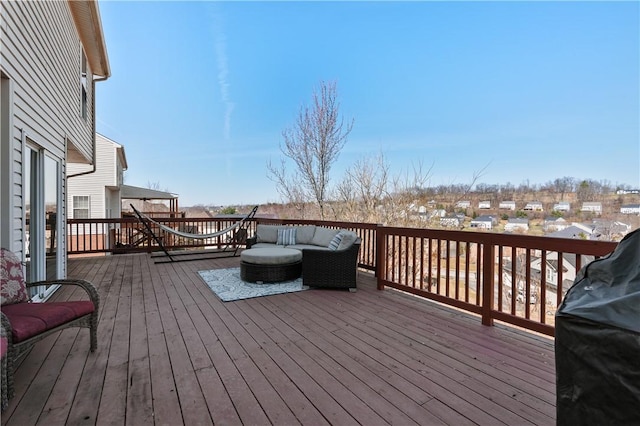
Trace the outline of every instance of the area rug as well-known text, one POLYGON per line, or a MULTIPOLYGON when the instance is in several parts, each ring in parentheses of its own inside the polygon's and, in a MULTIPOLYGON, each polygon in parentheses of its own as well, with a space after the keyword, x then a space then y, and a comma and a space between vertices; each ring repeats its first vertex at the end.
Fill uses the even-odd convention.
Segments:
POLYGON ((258 297, 306 290, 310 287, 303 286, 301 278, 291 281, 275 283, 256 284, 242 281, 240 277, 240 268, 230 268, 226 269, 220 269, 197 271, 212 291, 223 301, 232 301, 258 297))

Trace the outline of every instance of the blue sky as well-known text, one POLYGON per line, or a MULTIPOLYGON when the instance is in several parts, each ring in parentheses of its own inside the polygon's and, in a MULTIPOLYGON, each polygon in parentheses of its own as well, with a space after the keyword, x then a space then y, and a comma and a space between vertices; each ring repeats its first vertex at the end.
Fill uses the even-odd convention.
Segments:
POLYGON ((640 8, 638 2, 173 2, 100 1, 100 9, 112 75, 109 80, 97 84, 97 131, 125 146, 129 168, 125 175, 125 184, 146 187, 150 182, 179 195, 181 206, 248 204, 280 202, 274 183, 267 178, 267 162, 281 159, 282 130, 292 126, 301 106, 310 102, 314 88, 322 81, 336 81, 343 117, 356 120, 350 137, 331 173, 335 184, 359 158, 383 153, 395 173, 407 172, 419 163, 432 168, 429 184, 466 184, 486 165, 480 183, 543 183, 566 176, 640 186, 640 8))

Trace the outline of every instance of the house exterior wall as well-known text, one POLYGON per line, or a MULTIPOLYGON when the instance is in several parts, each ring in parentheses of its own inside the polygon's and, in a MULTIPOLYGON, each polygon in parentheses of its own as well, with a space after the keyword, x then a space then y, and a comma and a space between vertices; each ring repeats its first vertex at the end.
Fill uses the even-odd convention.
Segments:
POLYGON ((582 206, 581 211, 599 213, 603 212, 602 211, 602 204, 598 202, 584 202, 582 206))
POLYGON ((470 227, 473 228, 488 229, 492 229, 493 224, 491 220, 472 220, 470 223, 470 227))
POLYGON ((513 201, 505 201, 499 203, 499 207, 500 209, 515 210, 516 208, 516 203, 513 201))
MULTIPOLYGON (((68 178, 68 194, 67 201, 69 208, 69 218, 73 218, 73 196, 89 196, 90 205, 89 212, 89 218, 121 217, 119 189, 122 183, 123 167, 118 152, 122 146, 100 134, 96 134, 96 157, 95 172, 68 178), (112 216, 106 216, 110 210, 112 216)), ((91 170, 90 166, 74 163, 68 163, 68 173, 71 175, 91 170)))
POLYGON ((538 202, 530 202, 528 203, 527 203, 523 209, 523 210, 532 211, 543 211, 543 208, 542 203, 538 202))
POLYGON ((528 222, 510 221, 504 226, 505 231, 509 232, 513 232, 519 230, 523 231, 527 231, 529 230, 529 226, 528 222))
POLYGON ((551 218, 553 219, 548 219, 544 221, 543 227, 544 231, 550 232, 557 231, 564 229, 565 229, 570 226, 564 219, 560 218, 551 218))
POLYGON ((555 211, 570 211, 570 203, 566 202, 559 202, 561 203, 554 204, 553 209, 555 211))
POLYGON ((620 211, 620 213, 627 214, 640 214, 640 204, 633 204, 629 205, 625 205, 621 206, 620 211))
MULTIPOLYGON (((58 163, 57 191, 58 223, 66 222, 66 161, 69 155, 90 164, 93 156, 94 106, 93 72, 87 62, 85 79, 86 109, 82 108, 82 66, 85 49, 69 2, 1 1, 0 6, 0 37, 2 41, 0 52, 0 70, 2 78, 2 123, 0 157, 0 174, 2 185, 0 208, 2 212, 2 226, 0 230, 0 243, 23 259, 26 235, 26 192, 24 185, 26 178, 26 145, 41 155, 58 163)), ((66 252, 65 238, 60 238, 58 250, 62 253, 66 252)), ((62 255, 60 276, 66 276, 65 259, 62 255)), ((103 40, 101 31, 97 38, 103 40)))

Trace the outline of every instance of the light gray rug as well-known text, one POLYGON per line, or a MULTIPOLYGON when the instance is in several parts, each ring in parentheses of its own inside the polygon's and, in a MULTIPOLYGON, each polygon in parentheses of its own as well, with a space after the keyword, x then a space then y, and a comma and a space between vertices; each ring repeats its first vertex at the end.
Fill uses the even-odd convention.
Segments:
POLYGON ((303 286, 301 277, 295 280, 278 283, 255 284, 242 281, 240 277, 240 268, 222 269, 206 270, 198 272, 202 278, 212 291, 223 301, 232 301, 264 296, 307 290, 309 287, 303 286))

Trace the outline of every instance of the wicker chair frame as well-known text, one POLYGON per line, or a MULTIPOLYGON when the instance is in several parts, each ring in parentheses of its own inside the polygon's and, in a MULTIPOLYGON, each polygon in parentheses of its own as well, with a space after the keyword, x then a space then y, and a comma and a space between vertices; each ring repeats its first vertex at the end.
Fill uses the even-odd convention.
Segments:
POLYGON ((240 268, 242 280, 248 282, 257 283, 255 282, 272 283, 286 281, 295 279, 300 277, 302 261, 297 261, 289 264, 273 265, 261 265, 242 262, 240 268))
MULTIPOLYGON (((1 383, 1 387, 0 406, 2 412, 7 408, 8 404, 8 382, 7 365, 9 350, 10 348, 7 346, 7 351, 3 354, 0 361, 1 362, 0 375, 1 383)), ((5 332, 4 324, 0 328, 0 337, 7 338, 6 331, 5 332)), ((7 344, 8 346, 9 341, 7 340, 7 344)))
POLYGON ((12 334, 13 330, 10 322, 7 316, 3 312, 1 316, 1 323, 8 340, 8 349, 6 359, 6 368, 3 373, 6 377, 6 395, 9 400, 14 394, 14 385, 13 376, 18 363, 22 357, 26 355, 33 346, 39 341, 54 333, 70 327, 80 327, 89 328, 90 332, 90 349, 93 353, 97 348, 97 339, 98 315, 100 299, 98 292, 92 283, 84 280, 74 279, 62 279, 60 280, 51 280, 26 283, 26 289, 34 287, 52 285, 58 285, 65 286, 69 285, 78 286, 84 289, 88 295, 95 308, 93 312, 77 318, 24 340, 20 342, 13 342, 12 334))
POLYGON ((358 255, 362 239, 358 238, 351 246, 345 249, 332 251, 308 249, 303 249, 302 270, 303 284, 310 287, 323 288, 337 288, 356 289, 358 255))

